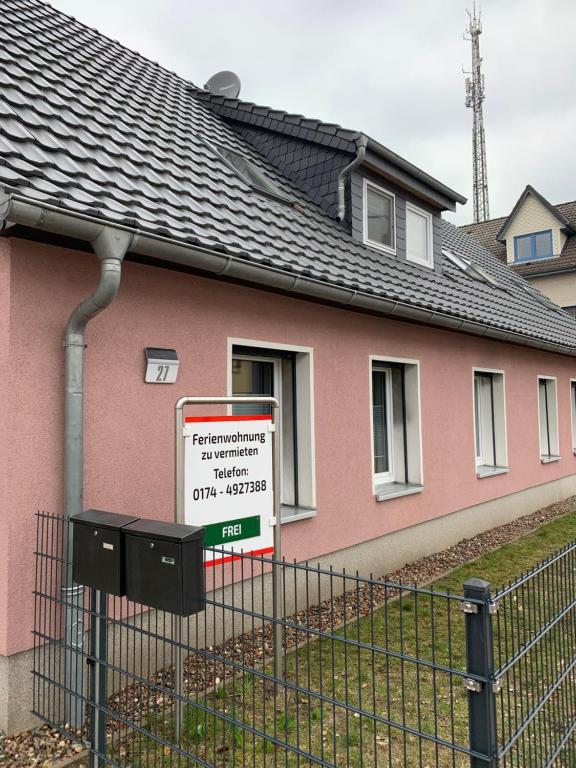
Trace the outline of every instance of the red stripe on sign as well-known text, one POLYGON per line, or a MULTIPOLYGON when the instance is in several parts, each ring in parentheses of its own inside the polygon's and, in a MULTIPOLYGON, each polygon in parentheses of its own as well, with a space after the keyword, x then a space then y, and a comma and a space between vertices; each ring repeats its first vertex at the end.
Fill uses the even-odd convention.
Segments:
POLYGON ((267 548, 243 553, 240 555, 231 555, 215 560, 204 562, 204 567, 212 567, 217 565, 224 564, 239 560, 247 556, 259 556, 275 552, 274 551, 274 547, 267 548))
POLYGON ((185 420, 187 423, 194 422, 219 422, 242 421, 271 420, 273 416, 269 415, 233 415, 231 416, 213 416, 191 417, 186 417, 185 420))

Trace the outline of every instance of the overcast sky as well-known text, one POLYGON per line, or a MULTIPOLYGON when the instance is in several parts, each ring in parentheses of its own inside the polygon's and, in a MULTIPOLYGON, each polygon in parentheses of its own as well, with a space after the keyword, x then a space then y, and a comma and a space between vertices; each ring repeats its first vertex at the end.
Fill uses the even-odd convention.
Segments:
MULTIPOLYGON (((469 70, 470 44, 464 41, 467 0, 227 0, 52 0, 53 5, 201 86, 216 70, 231 69, 240 75, 243 99, 361 130, 469 198, 472 197, 471 140, 472 112, 464 107, 464 68, 469 70)), ((576 101, 573 97, 576 71, 576 2, 572 0, 486 0, 482 5, 483 33, 480 39, 486 85, 485 120, 491 217, 507 215, 525 185, 530 183, 553 203, 576 199, 576 101)), ((461 224, 472 220, 470 203, 450 218, 461 224)))

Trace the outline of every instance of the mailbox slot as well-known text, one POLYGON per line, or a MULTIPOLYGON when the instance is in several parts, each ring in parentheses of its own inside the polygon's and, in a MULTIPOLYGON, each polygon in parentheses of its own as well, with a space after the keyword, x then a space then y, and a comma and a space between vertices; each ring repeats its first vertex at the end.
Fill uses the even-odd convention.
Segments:
POLYGON ((138 517, 117 514, 99 510, 88 510, 70 518, 73 525, 73 580, 77 583, 118 596, 125 596, 125 566, 124 539, 121 532, 125 526, 138 520, 138 517))
POLYGON ((129 600, 185 617, 205 609, 205 580, 203 558, 204 529, 183 525, 142 519, 127 526, 124 530, 126 553, 126 593, 129 600))

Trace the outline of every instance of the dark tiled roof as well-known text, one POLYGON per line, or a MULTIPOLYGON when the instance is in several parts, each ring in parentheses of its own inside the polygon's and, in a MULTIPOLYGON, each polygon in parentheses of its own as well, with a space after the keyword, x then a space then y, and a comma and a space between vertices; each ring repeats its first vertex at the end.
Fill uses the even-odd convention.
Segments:
POLYGON ((393 166, 400 166, 410 174, 444 195, 453 203, 465 203, 466 199, 416 166, 410 163, 367 135, 356 131, 345 129, 338 125, 289 113, 284 111, 212 93, 192 86, 189 90, 201 101, 207 105, 221 117, 241 124, 276 133, 301 141, 308 141, 333 151, 354 154, 361 142, 377 156, 384 159, 393 166))
MULTIPOLYGON (((518 274, 526 277, 539 275, 545 273, 550 273, 576 269, 576 236, 570 234, 567 238, 560 255, 550 258, 523 264, 510 264, 511 268, 518 274)), ((508 216, 473 224, 464 225, 459 228, 476 238, 483 246, 489 250, 501 260, 506 263, 506 244, 495 239, 509 217, 508 216)), ((576 230, 576 201, 572 201, 553 206, 563 220, 576 230)))
POLYGON ((189 92, 189 83, 37 0, 3 0, 0 43, 0 193, 55 206, 65 212, 89 215, 103 221, 122 224, 152 235, 195 244, 294 275, 307 276, 315 280, 494 329, 527 337, 538 343, 557 345, 576 353, 576 322, 534 291, 470 237, 444 221, 444 244, 474 259, 498 279, 498 288, 472 279, 446 260, 440 274, 364 247, 283 176, 221 118, 189 92), (205 143, 204 138, 239 151, 253 162, 299 205, 286 205, 250 190, 205 143))

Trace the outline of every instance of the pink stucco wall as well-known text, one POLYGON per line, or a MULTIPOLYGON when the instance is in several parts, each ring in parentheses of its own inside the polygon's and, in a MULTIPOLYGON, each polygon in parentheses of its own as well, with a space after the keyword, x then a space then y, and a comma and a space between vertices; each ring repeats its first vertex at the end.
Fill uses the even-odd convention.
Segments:
MULTIPOLYGON (((569 379, 576 374, 574 359, 454 333, 339 310, 265 292, 127 262, 120 291, 114 305, 89 325, 86 373, 86 443, 85 506, 170 519, 173 514, 173 405, 180 395, 226 395, 227 338, 231 336, 314 348, 317 517, 284 526, 284 552, 288 557, 311 558, 382 534, 576 472, 576 460, 571 451, 569 379), (421 400, 425 489, 422 493, 377 504, 372 489, 369 398, 369 354, 416 359, 421 363, 421 400), (481 480, 475 474, 472 403, 472 366, 504 369, 506 376, 509 474, 481 480), (561 461, 543 466, 539 459, 536 374, 558 376, 561 461), (144 384, 144 346, 176 347, 181 360, 178 384, 169 387, 144 384)), ((34 512, 37 508, 62 512, 62 335, 70 309, 96 285, 98 270, 95 256, 12 240, 12 271, 8 279, 6 244, 0 240, 0 297, 10 284, 10 369, 19 372, 9 400, 1 388, 0 414, 5 427, 0 454, 0 469, 10 456, 10 472, 0 480, 2 492, 0 554, 0 653, 9 654, 30 646, 32 616, 34 512)), ((0 356, 7 310, 0 301, 0 356)))
POLYGON ((10 473, 9 468, 10 453, 8 449, 8 436, 11 430, 11 415, 10 400, 11 392, 9 350, 10 316, 10 241, 0 239, 0 369, 3 373, 0 377, 0 415, 2 419, 0 446, 0 652, 3 647, 7 647, 8 627, 4 619, 7 615, 8 597, 7 575, 8 571, 8 546, 10 538, 9 497, 9 490, 8 482, 10 473))

